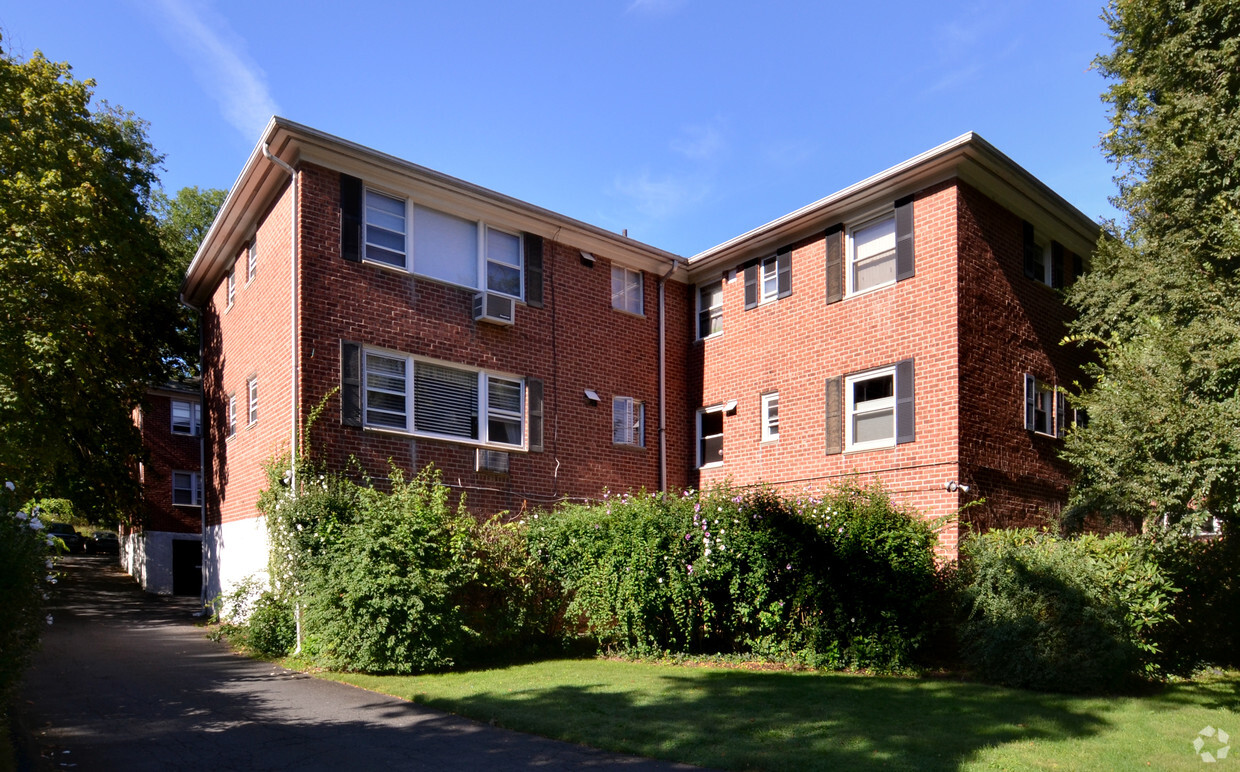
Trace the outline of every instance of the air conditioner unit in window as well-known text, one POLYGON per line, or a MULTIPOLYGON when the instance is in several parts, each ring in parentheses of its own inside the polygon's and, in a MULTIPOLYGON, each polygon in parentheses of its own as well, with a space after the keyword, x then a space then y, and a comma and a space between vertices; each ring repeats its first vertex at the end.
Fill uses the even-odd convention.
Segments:
POLYGON ((514 311, 515 301, 511 298, 488 292, 479 292, 474 299, 474 320, 507 326, 514 324, 514 311))
POLYGON ((476 471, 484 471, 501 474, 507 474, 509 471, 509 452, 479 449, 476 452, 476 471))

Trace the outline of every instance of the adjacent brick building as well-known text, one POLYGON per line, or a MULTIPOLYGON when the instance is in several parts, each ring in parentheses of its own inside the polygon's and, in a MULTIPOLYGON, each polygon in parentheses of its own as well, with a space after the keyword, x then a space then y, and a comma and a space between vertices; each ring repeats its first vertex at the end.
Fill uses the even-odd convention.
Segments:
POLYGON ((121 527, 120 563, 147 591, 164 594, 200 595, 202 573, 201 543, 203 486, 202 476, 202 409, 198 381, 168 383, 148 391, 144 406, 135 412, 135 419, 148 455, 138 471, 143 490, 142 515, 136 524, 121 527))
MULTIPOLYGON (((1052 388, 1076 380, 1079 362, 1058 346, 1067 312, 1055 290, 1081 271, 1098 229, 1086 217, 976 135, 963 137, 688 260, 627 238, 281 119, 272 120, 197 255, 183 287, 185 300, 201 310, 204 327, 205 575, 208 595, 266 567, 266 538, 255 504, 270 461, 306 447, 338 470, 352 459, 380 478, 391 463, 408 472, 433 462, 474 512, 514 512, 617 490, 675 488, 721 481, 817 490, 845 479, 875 480, 929 516, 948 515, 979 495, 989 503, 965 511, 978 524, 1026 522, 1064 501, 1068 471, 1053 457, 1068 413, 1052 388), (305 438, 299 428, 320 403, 326 407, 305 438)), ((954 555, 958 524, 942 530, 942 552, 954 555)))

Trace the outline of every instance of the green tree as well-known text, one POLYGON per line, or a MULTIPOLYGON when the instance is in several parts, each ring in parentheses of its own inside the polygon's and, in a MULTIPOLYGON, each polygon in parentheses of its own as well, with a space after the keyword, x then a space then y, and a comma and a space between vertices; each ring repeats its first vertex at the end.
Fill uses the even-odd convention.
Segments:
POLYGON ((22 63, 0 48, 0 476, 17 482, 22 495, 66 497, 99 520, 131 512, 139 491, 133 474, 141 445, 131 416, 150 383, 165 380, 169 369, 163 358, 175 348, 180 277, 174 260, 162 246, 151 207, 159 159, 145 137, 145 124, 132 115, 104 104, 92 107, 94 82, 73 79, 69 65, 50 62, 38 52, 22 63))
POLYGON ((1098 352, 1098 364, 1078 403, 1088 411, 1089 425, 1069 435, 1065 454, 1080 470, 1072 501, 1076 512, 1097 511, 1143 519, 1191 520, 1210 514, 1235 523, 1240 500, 1240 109, 1240 5, 1234 0, 1112 0, 1104 13, 1115 48, 1095 61, 1111 84, 1103 99, 1109 103, 1111 128, 1102 139, 1103 151, 1118 168, 1116 206, 1124 213, 1114 235, 1101 238, 1090 272, 1068 294, 1079 315, 1072 335, 1098 352))
MULTIPOLYGON (((201 189, 196 186, 182 188, 173 199, 162 192, 155 193, 153 210, 159 222, 158 231, 160 242, 173 260, 173 266, 177 277, 183 277, 226 197, 227 191, 213 188, 201 189)), ((197 314, 185 306, 180 306, 177 327, 177 337, 172 343, 173 348, 165 353, 164 359, 173 367, 176 374, 183 376, 199 375, 200 363, 198 359, 199 339, 199 322, 197 314)))

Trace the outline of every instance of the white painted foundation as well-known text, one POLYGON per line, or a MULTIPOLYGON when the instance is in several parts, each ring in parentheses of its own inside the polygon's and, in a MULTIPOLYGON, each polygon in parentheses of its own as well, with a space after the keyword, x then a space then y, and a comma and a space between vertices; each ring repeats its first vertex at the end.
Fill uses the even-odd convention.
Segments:
POLYGON ((263 516, 206 527, 203 537, 203 602, 219 611, 219 601, 246 579, 258 579, 265 588, 268 580, 268 536, 263 516))
POLYGON ((136 578, 143 590, 158 594, 171 594, 173 590, 172 540, 195 540, 199 538, 196 534, 156 531, 142 531, 121 535, 119 561, 125 571, 136 578))

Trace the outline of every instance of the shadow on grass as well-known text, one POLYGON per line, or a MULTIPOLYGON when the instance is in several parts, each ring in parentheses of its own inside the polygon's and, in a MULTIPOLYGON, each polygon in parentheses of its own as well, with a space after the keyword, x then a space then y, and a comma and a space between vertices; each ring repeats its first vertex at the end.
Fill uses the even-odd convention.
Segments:
POLYGON ((631 691, 604 677, 594 684, 532 688, 506 693, 482 693, 455 699, 418 699, 434 706, 515 729, 624 752, 734 769, 955 769, 985 747, 1011 742, 1088 737, 1108 728, 1107 720, 1081 706, 1089 702, 1067 696, 1019 692, 974 684, 882 677, 717 670, 677 672, 670 670, 652 681, 634 682, 631 691))

